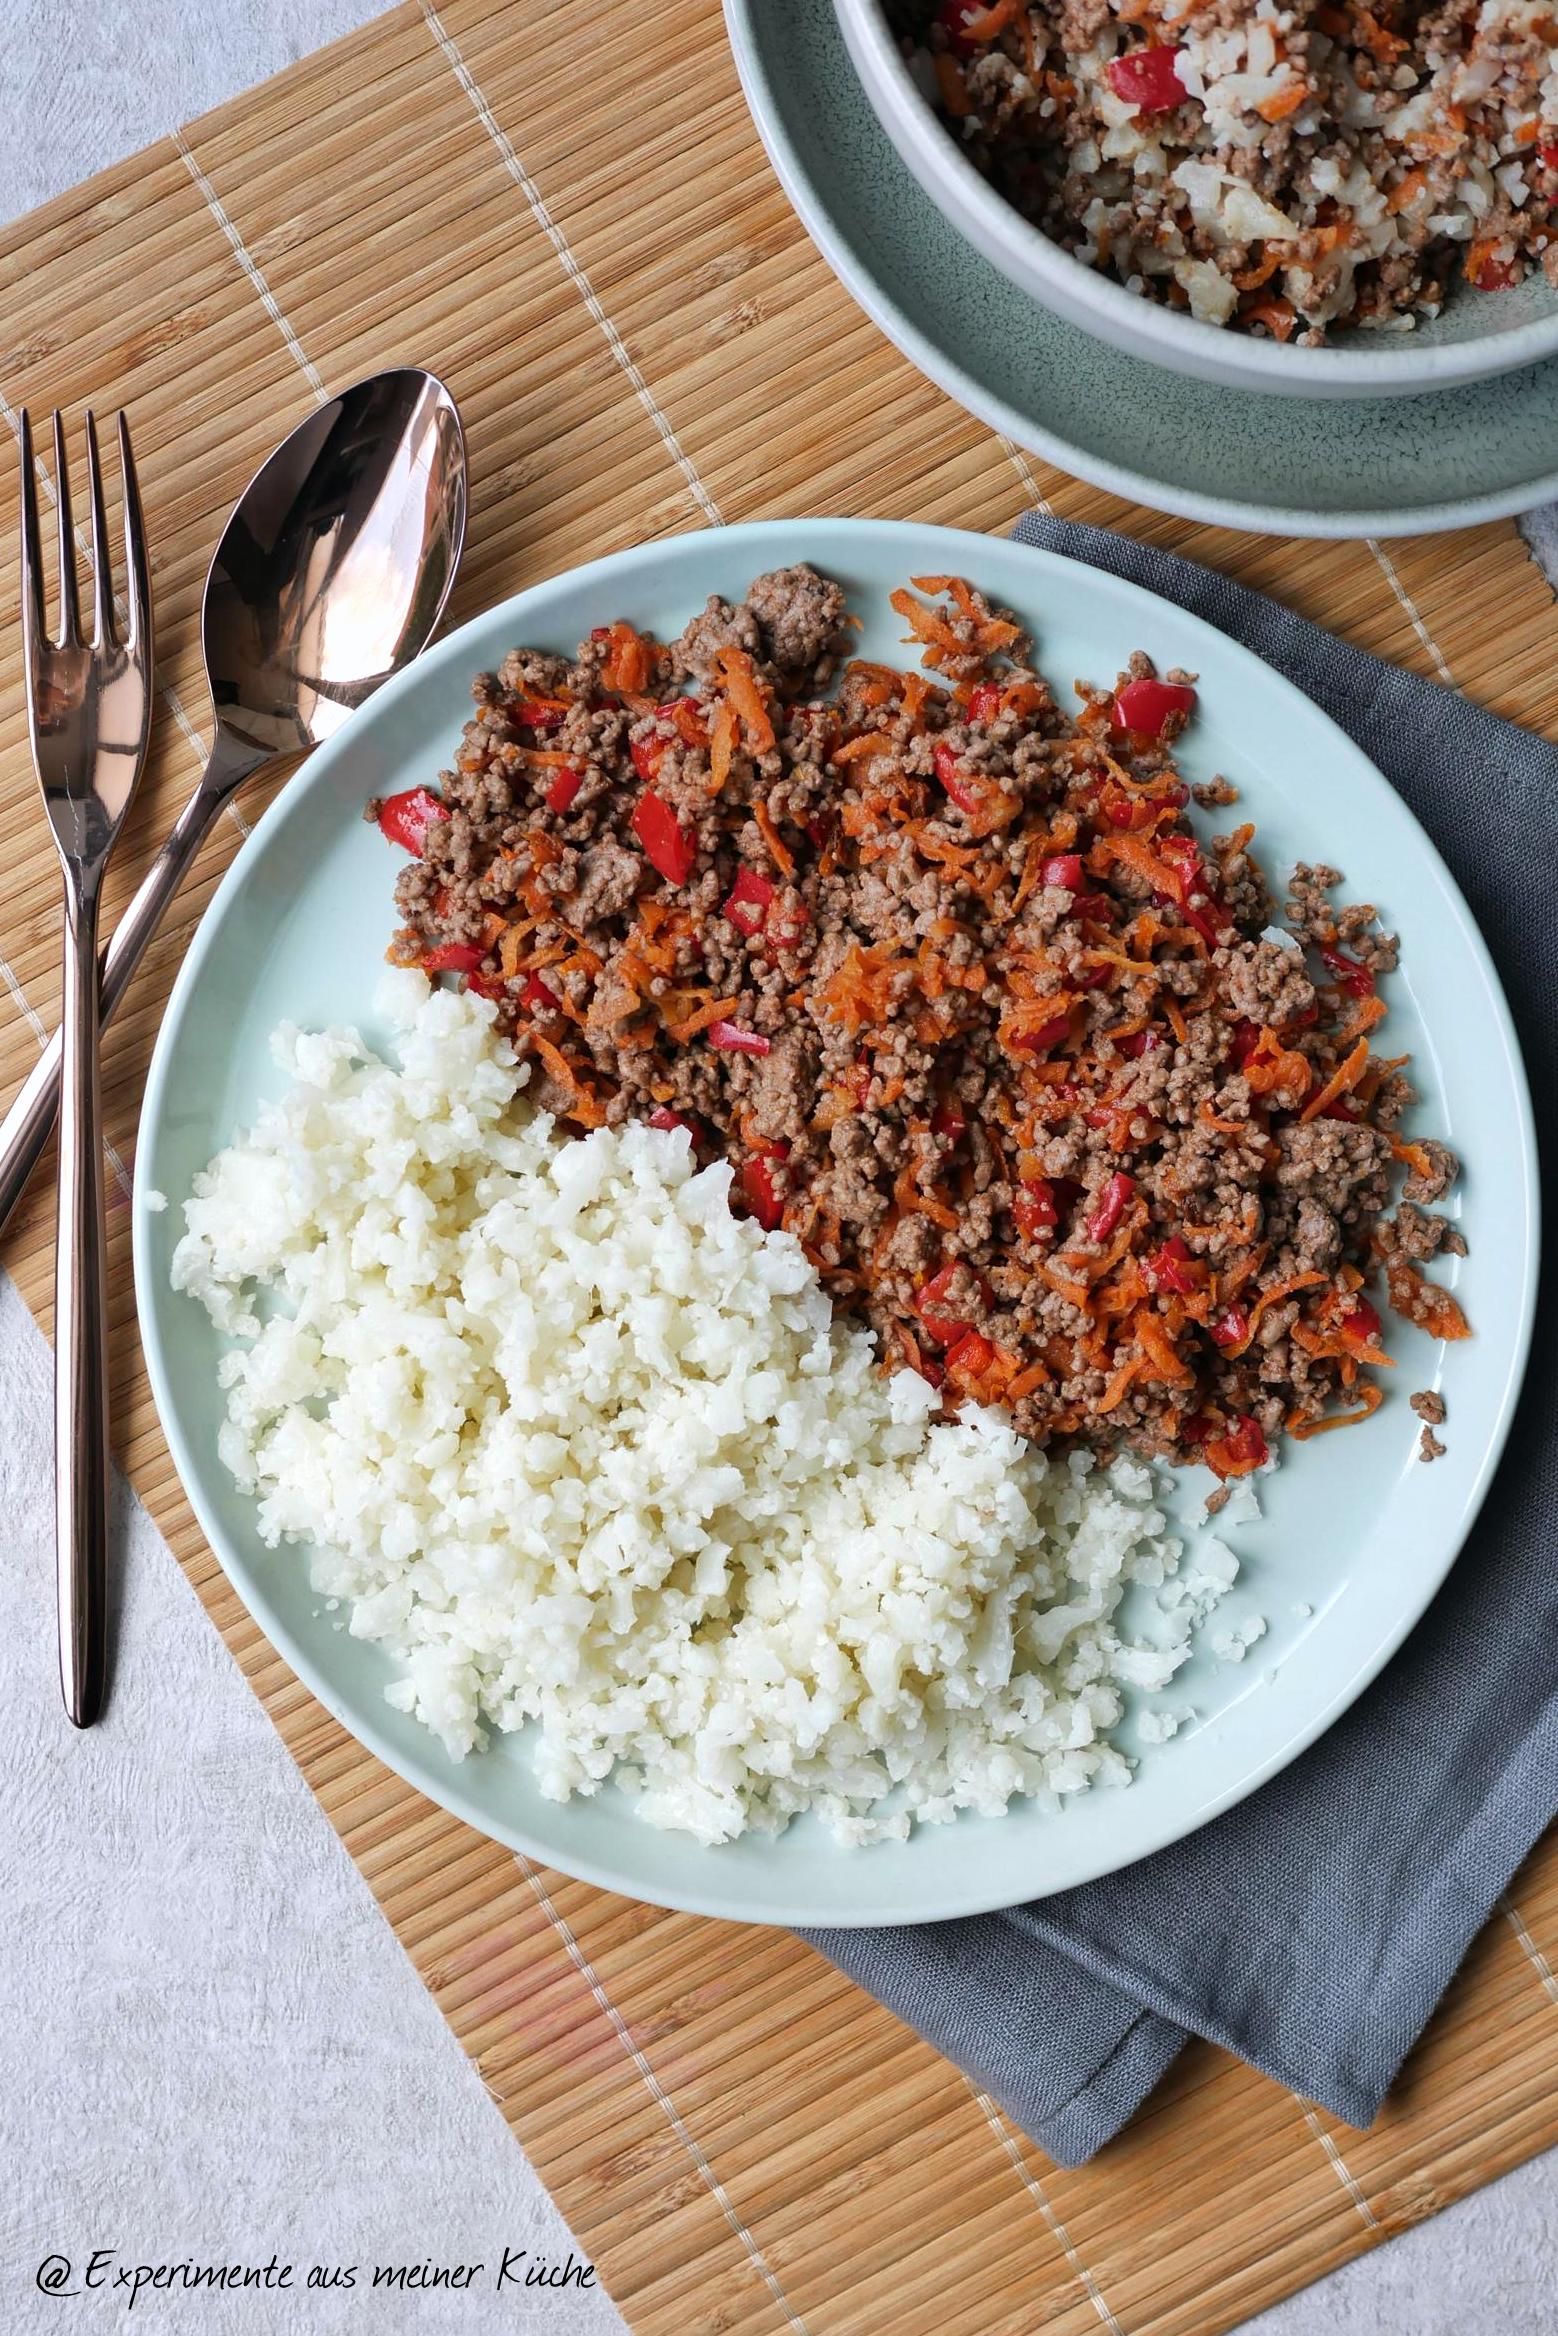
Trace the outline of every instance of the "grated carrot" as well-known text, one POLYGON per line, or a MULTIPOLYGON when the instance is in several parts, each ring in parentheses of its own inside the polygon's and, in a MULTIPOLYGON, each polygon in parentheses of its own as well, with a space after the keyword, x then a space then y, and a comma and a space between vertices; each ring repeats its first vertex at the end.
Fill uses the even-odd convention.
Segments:
POLYGON ((1357 1083, 1368 1063, 1369 1051, 1367 1039, 1361 1037, 1330 1079, 1306 1104, 1300 1115, 1301 1124, 1311 1121, 1351 1090, 1357 1083))
POLYGON ((733 703, 727 698, 722 700, 716 715, 710 742, 710 793, 717 794, 721 792, 730 774, 737 737, 738 719, 733 703))
POLYGON ((714 662, 727 699, 733 706, 740 719, 747 743, 755 754, 771 752, 776 742, 772 721, 749 653, 732 644, 724 643, 716 650, 714 662))
POLYGON ((754 820, 763 836, 764 842, 775 864, 787 878, 792 878, 797 870, 794 857, 784 843, 766 805, 755 801, 751 807, 754 820))
POLYGON ((1296 1440, 1304 1441, 1331 1430, 1361 1423, 1371 1417, 1383 1400, 1383 1391, 1375 1385, 1367 1383, 1359 1389, 1360 1402, 1357 1409, 1308 1421, 1298 1412, 1291 1413, 1285 1423, 1287 1432, 1296 1440))

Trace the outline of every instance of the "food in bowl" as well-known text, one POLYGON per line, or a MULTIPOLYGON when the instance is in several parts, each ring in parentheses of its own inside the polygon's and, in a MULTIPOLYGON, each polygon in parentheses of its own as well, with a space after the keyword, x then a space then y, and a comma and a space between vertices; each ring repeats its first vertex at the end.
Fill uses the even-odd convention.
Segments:
MULTIPOLYGON (((528 1728, 538 1788, 558 1800, 617 1781, 645 1821, 719 1843, 809 1811, 847 1844, 894 1837, 967 1808, 998 1815, 1015 1794, 1057 1801, 1132 1772, 1112 1738, 1127 1688, 1162 1689, 1238 1568, 1215 1538, 1182 1563, 1143 1466, 1045 1458, 989 1408, 938 1419, 935 1392, 912 1373, 883 1377, 871 1334, 837 1319, 797 1240, 732 1213, 728 1165, 697 1166, 686 1135, 624 1122, 567 1142, 532 1105, 492 1003, 389 974, 380 1003, 399 1061, 375 1056, 353 1031, 279 1032, 275 1050, 292 1086, 196 1180, 172 1273, 228 1334, 222 1460, 256 1501, 262 1539, 311 1543, 313 1585, 403 1666, 388 1695, 463 1758, 495 1730, 528 1728), (1128 1633, 1120 1604, 1133 1587, 1142 1617, 1128 1633)), ((1172 1733, 1178 1714, 1160 1707, 1141 1716, 1144 1741, 1172 1733)), ((1249 1617, 1220 1643, 1236 1657, 1261 1627, 1249 1617)))
MULTIPOLYGON (((731 1164, 737 1206, 795 1237, 836 1303, 877 1330, 885 1357, 928 1381, 947 1405, 998 1404, 1032 1443, 1207 1464, 1224 1483, 1262 1469, 1285 1433, 1301 1440, 1371 1415, 1388 1358, 1377 1298, 1439 1337, 1466 1335, 1458 1303, 1421 1268, 1461 1237, 1433 1207, 1457 1174, 1445 1146, 1404 1140, 1405 1062, 1373 1051, 1396 947, 1367 904, 1335 905, 1338 872, 1318 863, 1295 870, 1281 929, 1245 822, 1202 842, 1173 749, 1197 702, 1193 679, 1134 655, 1111 688, 1079 685, 1080 712, 1064 712, 1033 664, 1024 628, 961 578, 925 578, 892 598, 923 658, 918 672, 851 659, 843 592, 808 566, 759 577, 740 605, 713 599, 670 646, 613 622, 567 657, 521 648, 475 686, 478 710, 439 795, 417 788, 368 808, 411 860, 399 877, 396 962, 466 976, 536 1068, 535 1096, 565 1124, 584 1131, 640 1118, 731 1164)), ((1215 781, 1200 790, 1218 809, 1235 791, 1215 781)))
POLYGON ((1456 277, 1483 293, 1509 288, 1537 266, 1558 286, 1558 22, 1545 0, 1379 0, 1374 7, 1335 0, 1280 6, 1273 0, 1044 0, 887 0, 887 14, 922 87, 970 158, 1019 213, 1067 251, 1136 292, 1209 323, 1280 341, 1319 346, 1340 326, 1399 332, 1438 314, 1456 277))

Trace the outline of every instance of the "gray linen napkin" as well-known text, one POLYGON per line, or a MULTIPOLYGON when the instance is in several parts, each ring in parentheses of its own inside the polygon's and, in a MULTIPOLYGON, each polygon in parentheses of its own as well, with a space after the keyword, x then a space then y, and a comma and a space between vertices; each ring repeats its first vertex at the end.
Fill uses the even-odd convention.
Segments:
MULTIPOLYGON (((832 1960, 965 2069, 1059 2162, 1078 2165, 1115 2135, 1193 2033, 1218 2043, 1353 2125, 1367 2124, 1499 1894, 1558 1809, 1558 1352, 1550 1268, 1526 1387, 1502 1468, 1450 1583, 1381 1678, 1322 1740, 1271 1784, 1191 1837, 1110 1877, 1002 1914, 916 1928, 806 1933, 832 1960)), ((1453 693, 1355 649, 1268 599, 1199 566, 1100 530, 1029 514, 1016 538, 1117 574, 1193 611, 1260 655, 1327 711, 1382 770, 1427 830, 1461 885, 1498 965, 1526 1055, 1546 1176, 1558 1175, 1558 961, 1550 934, 1558 881, 1558 750, 1453 693)))

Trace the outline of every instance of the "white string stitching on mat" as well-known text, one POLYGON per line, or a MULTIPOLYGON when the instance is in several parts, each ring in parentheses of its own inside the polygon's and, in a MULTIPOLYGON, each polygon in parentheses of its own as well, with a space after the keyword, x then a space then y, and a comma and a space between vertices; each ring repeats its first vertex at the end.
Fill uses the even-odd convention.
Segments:
MULTIPOLYGON (((264 307, 319 403, 324 403, 328 394, 323 380, 307 354, 215 188, 188 145, 181 130, 173 132, 175 145, 190 175, 226 239, 242 271, 264 307)), ((246 838, 252 833, 252 826, 234 801, 229 801, 225 811, 246 838)), ((206 751, 175 700, 174 708, 183 728, 204 759, 206 751)))
POLYGON ((723 516, 595 290, 587 274, 475 80, 456 41, 443 25, 432 0, 420 0, 424 19, 508 171, 523 194, 565 272, 579 294, 684 479, 699 509, 713 526, 723 525, 723 516))
POLYGON ((1360 2185, 1343 2158, 1334 2140, 1321 2124, 1312 2105, 1295 2096, 1308 2126, 1319 2143, 1337 2177, 1366 2226, 1372 2229, 1380 2228, 1379 2223, 1360 2185))
POLYGON ((1501 1895, 1496 1903, 1535 1970, 1545 1993, 1558 2006, 1558 1980, 1548 1959, 1533 1937, 1519 1911, 1507 1895, 1501 1895))
POLYGON ((1042 491, 1025 452, 1006 434, 997 432, 997 440, 1013 466, 1024 489, 1038 509, 1048 516, 1054 516, 1053 507, 1042 491))
POLYGON ((7 959, 0 955, 0 976, 17 1008, 30 1028, 41 1051, 47 1047, 50 1038, 46 1026, 26 995, 20 979, 7 959))
MULTIPOLYGON (((35 1038, 41 1053, 48 1047, 49 1034, 46 1026, 28 998, 18 975, 6 959, 0 955, 0 978, 35 1038)), ((103 1140, 104 1154, 126 1199, 132 1196, 132 1182, 120 1153, 106 1135, 103 1140)))
POLYGON ((190 150, 181 130, 173 132, 176 148, 250 283, 321 404, 327 397, 325 386, 271 290, 265 276, 245 244, 212 183, 190 150))
POLYGON ((516 1862, 546 1916, 559 1935, 571 1959, 653 2099, 670 2124, 762 2280, 796 2336, 810 2336, 803 2319, 796 2313, 756 2240, 743 2221, 723 2183, 681 2115, 605 1987, 563 1913, 556 1907, 538 1871, 525 1856, 516 1853, 516 1862))
POLYGON ((1392 558, 1378 539, 1369 538, 1368 546, 1423 645, 1433 660, 1439 679, 1452 690, 1457 686, 1449 666, 1408 589, 1404 584, 1392 558))
POLYGON ((1050 2202, 1040 2180, 1029 2167, 994 2102, 965 2076, 964 2080, 1023 2183, 1035 2201, 1043 2217, 1104 2326, 1111 2332, 1111 2336, 1126 2336, 1092 2274, 1082 2260, 1063 2221, 1050 2202))

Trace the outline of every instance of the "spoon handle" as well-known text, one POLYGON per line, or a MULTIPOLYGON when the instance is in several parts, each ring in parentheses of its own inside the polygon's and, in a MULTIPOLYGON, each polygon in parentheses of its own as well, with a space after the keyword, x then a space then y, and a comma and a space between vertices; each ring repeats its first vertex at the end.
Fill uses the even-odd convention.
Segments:
POLYGON ((107 1276, 98 1056, 97 893, 68 900, 62 1006, 63 1080, 55 1292, 55 1441, 57 1590, 61 1687, 69 1719, 78 1729, 93 1725, 101 1710, 106 1680, 108 1503, 107 1276))
MULTIPOLYGON (((268 757, 261 750, 244 748, 220 730, 200 783, 186 805, 124 913, 100 961, 100 1022, 106 1024, 118 1007, 125 990, 205 836, 239 784, 268 757)), ((59 1109, 63 1052, 58 1033, 45 1048, 0 1125, 0 1230, 4 1227, 49 1139, 59 1109)))

